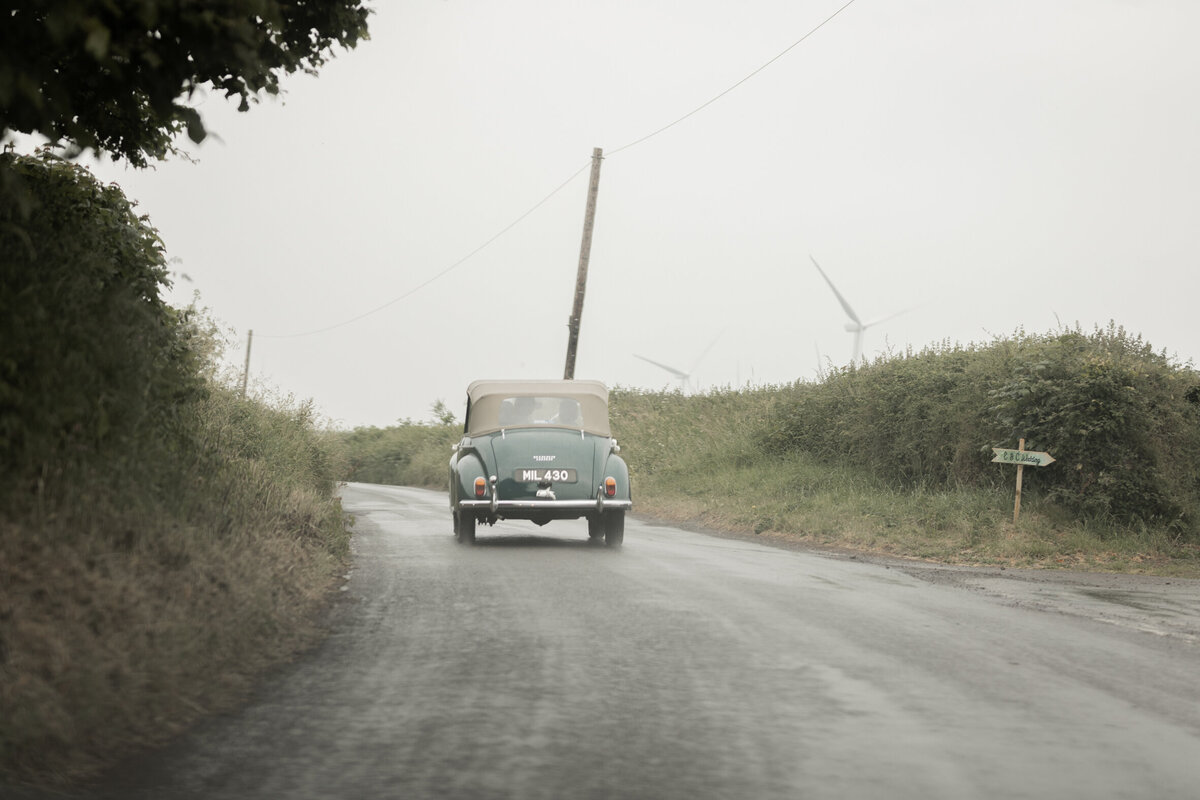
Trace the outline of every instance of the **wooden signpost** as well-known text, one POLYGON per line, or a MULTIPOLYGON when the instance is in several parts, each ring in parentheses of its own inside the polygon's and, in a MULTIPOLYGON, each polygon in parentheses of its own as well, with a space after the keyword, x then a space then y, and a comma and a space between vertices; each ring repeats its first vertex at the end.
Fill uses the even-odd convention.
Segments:
POLYGON ((1043 467, 1056 461, 1049 453, 1038 451, 1025 451, 1025 438, 1020 438, 1018 450, 998 448, 992 448, 995 456, 992 460, 993 463, 1009 463, 1017 465, 1017 469, 1014 512, 1013 521, 1015 525, 1019 517, 1024 465, 1043 467))

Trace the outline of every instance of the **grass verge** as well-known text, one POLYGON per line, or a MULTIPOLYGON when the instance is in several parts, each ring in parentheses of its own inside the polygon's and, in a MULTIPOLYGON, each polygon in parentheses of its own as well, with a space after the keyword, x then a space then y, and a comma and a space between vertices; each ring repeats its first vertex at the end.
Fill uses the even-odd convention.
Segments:
POLYGON ((338 453, 313 424, 309 410, 240 399, 218 386, 183 409, 191 442, 151 470, 130 465, 72 470, 27 500, 0 513, 0 781, 59 786, 97 771, 136 748, 160 742, 202 715, 230 707, 265 669, 286 660, 317 639, 319 615, 344 564, 349 536, 335 489, 338 453))
POLYGON ((1179 541, 1167 531, 1074 521, 1036 499, 1025 499, 1018 524, 1012 521, 1012 498, 977 489, 931 491, 890 489, 862 474, 812 463, 802 457, 795 456, 752 465, 721 464, 702 476, 707 489, 701 494, 692 491, 697 474, 672 470, 635 478, 635 512, 659 519, 698 527, 762 536, 766 541, 782 539, 844 549, 952 564, 1109 571, 1200 578, 1200 546, 1179 541))

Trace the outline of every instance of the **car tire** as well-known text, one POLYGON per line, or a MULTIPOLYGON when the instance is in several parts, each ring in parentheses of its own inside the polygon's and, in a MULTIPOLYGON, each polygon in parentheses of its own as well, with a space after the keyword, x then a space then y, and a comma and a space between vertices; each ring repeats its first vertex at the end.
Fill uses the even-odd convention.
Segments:
POLYGON ((472 512, 467 514, 460 514, 458 518, 457 538, 460 543, 469 545, 473 545, 476 540, 476 519, 472 512))
POLYGON ((587 516, 588 534, 589 540, 596 541, 605 538, 605 528, 603 519, 599 515, 587 516))
POLYGON ((604 537, 606 546, 615 548, 622 545, 624 534, 625 511, 610 511, 605 513, 603 522, 604 528, 604 537))

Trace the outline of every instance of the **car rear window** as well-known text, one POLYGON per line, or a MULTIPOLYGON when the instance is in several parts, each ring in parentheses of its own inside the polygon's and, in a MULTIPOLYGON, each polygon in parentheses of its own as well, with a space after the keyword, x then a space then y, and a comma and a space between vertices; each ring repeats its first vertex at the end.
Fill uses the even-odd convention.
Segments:
POLYGON ((517 396, 502 399, 499 409, 499 424, 503 427, 547 424, 574 427, 582 427, 582 415, 579 401, 573 398, 545 396, 517 396))

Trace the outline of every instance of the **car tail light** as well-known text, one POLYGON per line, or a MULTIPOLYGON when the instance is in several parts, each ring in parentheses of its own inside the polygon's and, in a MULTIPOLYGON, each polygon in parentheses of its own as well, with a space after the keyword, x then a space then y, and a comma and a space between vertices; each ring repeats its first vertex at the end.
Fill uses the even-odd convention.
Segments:
POLYGON ((474 490, 476 498, 480 498, 484 497, 486 488, 486 480, 482 477, 477 477, 474 482, 474 490))
POLYGON ((610 498, 615 496, 617 487, 615 479, 612 477, 606 477, 604 484, 605 495, 610 498))

